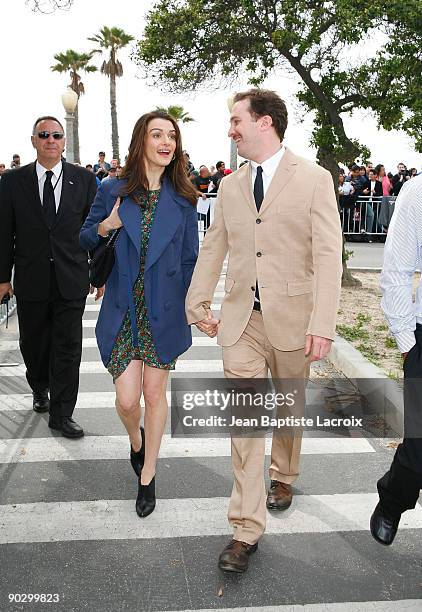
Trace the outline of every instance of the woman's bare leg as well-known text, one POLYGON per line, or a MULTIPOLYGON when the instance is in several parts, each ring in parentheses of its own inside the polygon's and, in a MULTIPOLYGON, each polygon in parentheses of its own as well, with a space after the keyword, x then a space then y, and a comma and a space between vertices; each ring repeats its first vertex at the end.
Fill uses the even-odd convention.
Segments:
POLYGON ((136 452, 140 450, 142 443, 140 431, 141 411, 140 402, 142 390, 143 368, 143 362, 139 360, 132 360, 124 372, 115 380, 116 394, 116 406, 117 412, 121 420, 127 431, 133 450, 136 452))
POLYGON ((166 396, 166 390, 169 371, 151 367, 145 364, 143 376, 143 392, 145 404, 145 415, 144 419, 145 429, 145 460, 141 475, 141 484, 148 485, 156 473, 156 463, 166 422, 168 411, 168 406, 166 396))

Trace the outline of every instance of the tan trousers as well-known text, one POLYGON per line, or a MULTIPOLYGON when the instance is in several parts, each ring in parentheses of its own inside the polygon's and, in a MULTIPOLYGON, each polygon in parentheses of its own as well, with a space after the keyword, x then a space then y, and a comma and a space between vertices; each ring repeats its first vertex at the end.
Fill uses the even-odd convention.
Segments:
MULTIPOLYGON (((232 463, 234 475, 234 483, 228 511, 228 519, 234 530, 234 539, 253 544, 258 540, 265 530, 266 520, 266 495, 264 477, 265 437, 232 437, 231 443, 232 463)), ((305 358, 304 349, 293 351, 281 351, 273 348, 266 336, 261 313, 253 310, 247 326, 240 338, 233 346, 223 347, 223 361, 225 378, 267 378, 269 369, 273 379, 301 379, 303 386, 303 392, 309 373, 309 360, 305 358)), ((294 435, 273 435, 269 474, 271 479, 290 484, 295 481, 299 474, 299 466, 301 443, 301 431, 294 435)))

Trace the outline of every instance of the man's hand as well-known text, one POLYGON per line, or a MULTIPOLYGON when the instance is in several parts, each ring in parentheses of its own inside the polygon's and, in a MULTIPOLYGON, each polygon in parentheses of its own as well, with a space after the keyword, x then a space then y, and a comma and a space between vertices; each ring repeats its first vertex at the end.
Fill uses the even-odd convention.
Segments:
POLYGON ((403 361, 405 361, 407 357, 408 353, 409 352, 404 352, 406 353, 402 353, 403 361))
POLYGON ((330 351, 332 343, 331 339, 326 338, 314 335, 306 335, 305 354, 306 357, 310 355, 310 362, 316 361, 322 359, 326 357, 330 351))
POLYGON ((102 288, 97 288, 97 289, 91 285, 90 286, 90 294, 93 294, 96 290, 95 300, 93 301, 96 301, 104 296, 105 286, 100 287, 102 288))
POLYGON ((0 283, 0 302, 7 293, 11 299, 13 296, 13 290, 12 286, 10 282, 5 282, 7 283, 0 283))
POLYGON ((206 334, 210 337, 214 337, 217 335, 218 327, 220 321, 214 318, 211 310, 207 310, 207 317, 202 320, 195 323, 196 327, 202 332, 206 334))

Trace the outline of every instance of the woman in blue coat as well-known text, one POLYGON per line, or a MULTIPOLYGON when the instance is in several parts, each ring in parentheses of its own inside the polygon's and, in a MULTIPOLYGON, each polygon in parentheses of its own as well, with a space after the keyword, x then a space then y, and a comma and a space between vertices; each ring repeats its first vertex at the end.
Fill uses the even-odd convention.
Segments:
POLYGON ((169 371, 174 369, 177 357, 192 345, 191 332, 186 320, 184 302, 198 254, 198 235, 195 190, 188 179, 183 156, 180 132, 176 121, 168 114, 157 111, 143 115, 135 125, 122 180, 112 179, 102 183, 80 234, 82 248, 92 251, 113 231, 121 227, 115 246, 115 263, 107 282, 96 329, 97 340, 103 362, 113 377, 116 389, 116 409, 128 433, 131 445, 130 459, 138 478, 137 514, 144 517, 155 509, 155 479, 156 463, 168 412, 166 390, 169 371), (144 429, 140 427, 141 415, 140 400, 143 393, 145 402, 144 429))

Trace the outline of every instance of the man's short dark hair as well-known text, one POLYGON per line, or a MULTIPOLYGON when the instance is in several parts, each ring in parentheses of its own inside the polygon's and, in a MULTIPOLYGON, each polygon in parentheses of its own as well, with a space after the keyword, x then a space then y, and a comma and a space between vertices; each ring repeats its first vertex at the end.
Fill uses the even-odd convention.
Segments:
POLYGON ((93 168, 92 164, 87 164, 85 167, 86 169, 93 168))
POLYGON ((218 161, 216 164, 216 169, 219 170, 223 164, 224 166, 225 164, 225 162, 223 161, 218 161))
POLYGON ((250 114, 256 119, 267 115, 271 117, 274 129, 282 142, 284 136, 288 123, 288 113, 284 101, 280 98, 276 92, 270 90, 255 88, 235 94, 234 99, 234 103, 244 100, 249 100, 250 114))
POLYGON ((13 159, 20 158, 20 155, 18 154, 14 154, 12 158, 13 159))
POLYGON ((358 171, 360 168, 361 167, 356 164, 353 164, 351 167, 351 171, 358 171))
POLYGON ((32 133, 34 135, 36 134, 36 130, 37 126, 41 121, 45 121, 49 120, 50 121, 54 121, 58 123, 63 131, 64 133, 64 129, 62 124, 56 117, 52 116, 40 116, 42 117, 38 117, 34 123, 32 133))

